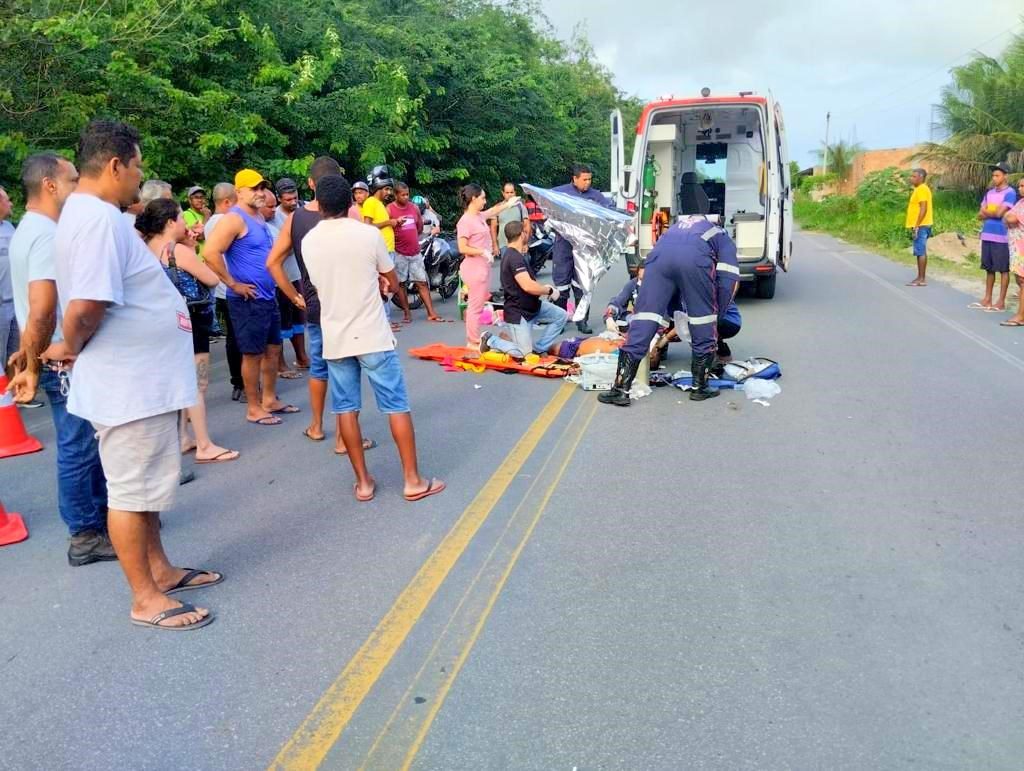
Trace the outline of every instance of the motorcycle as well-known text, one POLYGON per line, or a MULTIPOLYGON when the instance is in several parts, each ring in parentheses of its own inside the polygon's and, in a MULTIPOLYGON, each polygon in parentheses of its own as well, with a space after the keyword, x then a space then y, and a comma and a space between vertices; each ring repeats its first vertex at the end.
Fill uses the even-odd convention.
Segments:
POLYGON ((534 275, 538 275, 552 255, 555 241, 555 235, 553 230, 545 221, 534 221, 532 225, 532 231, 530 241, 528 245, 528 259, 534 275))
MULTIPOLYGON (((451 242, 439 236, 427 235, 420 238, 420 252, 423 257, 430 291, 437 291, 443 302, 455 295, 459 286, 459 268, 461 260, 457 248, 453 248, 451 242)), ((423 301, 417 290, 415 282, 407 281, 405 285, 410 310, 422 308, 423 301)), ((397 294, 391 298, 396 306, 401 307, 397 294)))

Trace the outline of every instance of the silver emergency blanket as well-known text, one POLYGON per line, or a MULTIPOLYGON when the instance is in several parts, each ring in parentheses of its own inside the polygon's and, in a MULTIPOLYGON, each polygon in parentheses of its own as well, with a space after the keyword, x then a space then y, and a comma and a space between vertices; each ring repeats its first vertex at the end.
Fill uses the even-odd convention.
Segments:
POLYGON ((599 280, 618 260, 632 230, 633 216, 624 212, 607 208, 586 199, 523 183, 522 188, 532 196, 543 212, 552 228, 572 245, 577 282, 584 294, 575 310, 573 321, 579 321, 585 318, 592 300, 592 294, 599 280))

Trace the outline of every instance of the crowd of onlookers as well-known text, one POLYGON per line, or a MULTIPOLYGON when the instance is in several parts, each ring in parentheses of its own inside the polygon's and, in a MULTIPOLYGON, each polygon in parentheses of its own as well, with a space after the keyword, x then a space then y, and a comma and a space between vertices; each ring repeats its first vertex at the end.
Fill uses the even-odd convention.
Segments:
MULTIPOLYGON (((981 223, 980 242, 980 265, 986 276, 985 292, 981 300, 970 304, 969 308, 995 313, 1005 313, 1010 274, 1012 274, 1021 292, 1017 313, 1010 318, 1000 322, 1001 326, 1014 327, 1024 326, 1024 176, 1018 180, 1016 190, 1009 183, 1010 168, 1006 163, 990 166, 991 184, 981 200, 977 217, 981 223), (999 281, 998 295, 996 295, 996 279, 998 275, 999 281)), ((905 225, 910 231, 918 270, 917 275, 907 286, 915 287, 926 286, 927 243, 932 234, 934 219, 932 191, 927 183, 927 172, 923 169, 915 169, 911 174, 912 193, 908 203, 905 225)))
MULTIPOLYGON (((36 392, 45 392, 56 429, 58 509, 71 537, 67 557, 72 566, 119 559, 132 593, 131 623, 166 630, 198 629, 214 618, 207 609, 175 600, 172 595, 221 583, 225 575, 214 570, 178 568, 163 551, 159 513, 172 507, 177 489, 193 475, 182 473, 182 456, 193 452, 196 465, 238 462, 243 452, 214 442, 206 411, 211 342, 225 345, 233 401, 245 403, 244 419, 257 430, 272 430, 304 409, 278 398, 277 379, 307 377, 310 416, 302 434, 312 442, 325 441, 324 414, 335 415, 334 452, 348 457, 354 472, 353 495, 360 502, 373 500, 377 486, 364 455, 378 444, 360 430, 361 376, 367 376, 380 411, 386 414, 402 465, 405 500, 418 501, 444 491, 444 481, 420 475, 410 406, 394 335, 412 321, 406 286, 419 293, 429 321, 444 322, 433 306, 421 248, 421 237, 439 234, 441 219, 429 204, 381 166, 351 185, 337 161, 325 155, 312 161, 305 184, 313 198, 303 202, 299 183, 287 177, 271 182, 255 169, 241 169, 230 182, 188 187, 180 204, 168 182, 143 179, 142 139, 130 125, 97 119, 83 130, 74 162, 48 151, 30 156, 23 164, 24 213, 15 229, 7 190, 0 190, 0 354, 10 376, 9 389, 22 407, 41 406, 36 392), (392 297, 404 314, 391 322, 392 297)), ((507 184, 500 204, 488 208, 483 189, 471 183, 460 190, 464 213, 456 227, 463 285, 468 293, 465 340, 480 351, 499 349, 518 357, 546 353, 568 320, 562 291, 538 282, 526 257, 532 216, 507 184), (481 334, 479 316, 490 293, 492 263, 500 252, 506 337, 481 334)), ((574 170, 575 194, 590 196, 591 171, 581 166, 574 170)))

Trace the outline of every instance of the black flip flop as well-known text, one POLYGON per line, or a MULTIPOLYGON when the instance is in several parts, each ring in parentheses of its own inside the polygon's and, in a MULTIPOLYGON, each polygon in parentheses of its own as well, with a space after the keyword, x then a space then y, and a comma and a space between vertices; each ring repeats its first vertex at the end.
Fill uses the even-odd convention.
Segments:
POLYGON ((168 626, 160 624, 162 621, 176 616, 196 611, 196 606, 184 602, 181 607, 170 609, 156 615, 148 621, 131 618, 131 623, 137 626, 165 631, 189 631, 201 628, 211 623, 215 619, 211 613, 199 621, 188 625, 168 626))
POLYGON ((186 568, 187 571, 180 581, 164 593, 168 595, 179 592, 210 587, 223 582, 225 578, 224 574, 214 571, 202 570, 186 568), (193 578, 204 574, 215 575, 219 576, 216 580, 209 582, 198 584, 191 584, 189 583, 193 578))
POLYGON ((276 415, 279 414, 295 414, 301 412, 301 409, 291 404, 287 404, 282 407, 276 409, 270 410, 271 413, 276 415))
MULTIPOLYGON (((363 438, 364 445, 363 450, 365 452, 369 451, 378 447, 376 440, 363 438), (369 442, 369 445, 364 443, 369 442)), ((342 452, 335 450, 335 454, 340 456, 344 456, 348 455, 347 450, 342 452)))
POLYGON ((305 437, 311 441, 318 442, 325 441, 326 435, 315 437, 310 434, 308 427, 301 432, 305 437))

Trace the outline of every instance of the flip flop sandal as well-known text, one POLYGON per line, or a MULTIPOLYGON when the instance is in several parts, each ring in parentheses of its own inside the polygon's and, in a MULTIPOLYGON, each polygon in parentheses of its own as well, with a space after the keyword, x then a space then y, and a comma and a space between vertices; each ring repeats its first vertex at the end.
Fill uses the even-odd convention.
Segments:
POLYGON ((441 317, 435 317, 433 318, 428 318, 428 321, 435 323, 454 323, 454 320, 441 317))
POLYGON ((281 414, 295 414, 301 412, 300 408, 290 404, 288 404, 276 409, 269 410, 273 415, 281 414))
POLYGON ((979 302, 972 302, 966 307, 969 309, 976 309, 985 310, 992 306, 986 306, 979 302))
POLYGON ((1007 309, 1003 308, 997 308, 993 306, 983 309, 988 313, 1005 313, 1007 309))
POLYGON ((446 489, 445 483, 435 479, 431 479, 426 489, 419 493, 404 496, 405 500, 411 502, 415 502, 437 494, 446 489))
POLYGON ((301 379, 303 375, 299 372, 295 371, 287 371, 283 372, 279 372, 278 377, 282 379, 294 380, 295 379, 301 379))
POLYGON ((300 370, 309 370, 311 365, 309 364, 304 365, 300 364, 296 361, 293 365, 295 369, 300 370))
MULTIPOLYGON (((377 448, 378 444, 376 440, 370 439, 364 439, 363 444, 363 448, 364 452, 377 448)), ((341 451, 335 450, 335 454, 340 456, 344 456, 348 454, 347 450, 341 451)))
POLYGON ((195 464, 206 464, 230 462, 236 460, 240 457, 240 453, 238 451, 230 450, 226 450, 212 458, 206 459, 195 458, 195 464), (230 455, 233 457, 224 457, 230 455))
POLYGON ((308 439, 315 442, 320 442, 325 440, 326 436, 324 435, 318 437, 312 436, 309 432, 309 428, 302 430, 302 434, 308 439))
POLYGON ((373 500, 375 496, 375 485, 373 492, 371 492, 369 496, 360 496, 358 492, 358 483, 354 483, 353 488, 355 496, 358 502, 369 502, 373 500))
POLYGON ((1007 327, 1024 327, 1024 322, 1019 322, 1011 320, 1000 322, 1000 326, 1007 327))
POLYGON ((199 621, 191 624, 174 626, 162 625, 162 621, 172 617, 197 611, 194 605, 185 603, 180 607, 167 610, 156 615, 147 621, 131 618, 131 624, 142 627, 167 631, 189 631, 201 628, 214 621, 214 615, 208 615, 199 621))
POLYGON ((222 583, 225 578, 224 574, 214 571, 186 568, 187 572, 180 581, 164 593, 168 595, 179 592, 210 587, 222 583), (219 576, 214 580, 209 582, 197 584, 190 584, 189 582, 196 577, 204 574, 219 576))
POLYGON ((264 426, 272 426, 279 425, 282 423, 281 419, 271 415, 256 420, 248 419, 247 417, 247 421, 252 424, 264 426))

